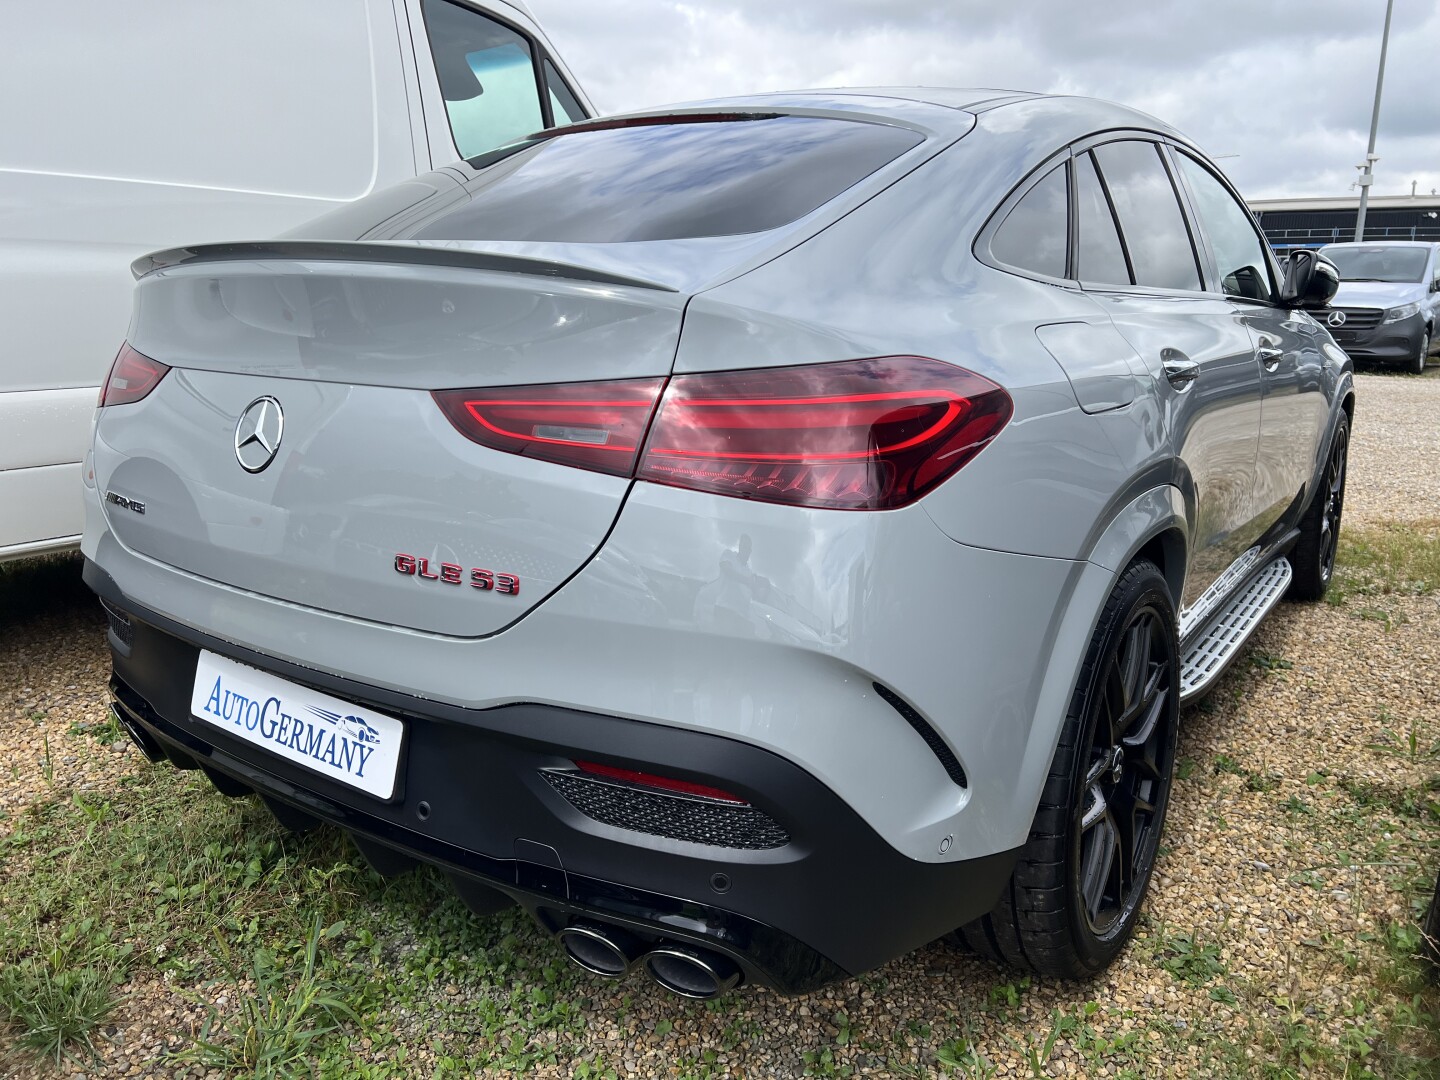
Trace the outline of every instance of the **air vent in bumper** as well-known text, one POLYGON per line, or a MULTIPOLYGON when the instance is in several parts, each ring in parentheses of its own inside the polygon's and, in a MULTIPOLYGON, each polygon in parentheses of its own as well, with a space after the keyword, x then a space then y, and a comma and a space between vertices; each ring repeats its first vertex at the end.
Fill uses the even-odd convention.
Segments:
POLYGON ((549 784, 581 814, 609 826, 682 841, 729 849, 760 850, 778 848, 790 842, 790 835, 767 814, 749 805, 657 792, 633 785, 585 776, 569 771, 546 770, 541 773, 549 784))

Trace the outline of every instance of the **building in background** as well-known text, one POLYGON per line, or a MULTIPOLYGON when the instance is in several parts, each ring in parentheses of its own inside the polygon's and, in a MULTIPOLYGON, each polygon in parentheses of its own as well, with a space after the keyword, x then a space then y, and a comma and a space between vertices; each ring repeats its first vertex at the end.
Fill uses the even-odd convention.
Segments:
MULTIPOLYGON (((1256 199, 1248 202, 1274 249, 1282 257, 1294 248, 1314 248, 1331 242, 1353 241, 1359 202, 1358 196, 1335 198, 1256 199)), ((1371 196, 1368 205, 1363 240, 1426 240, 1440 242, 1440 196, 1418 194, 1401 196, 1371 196)))

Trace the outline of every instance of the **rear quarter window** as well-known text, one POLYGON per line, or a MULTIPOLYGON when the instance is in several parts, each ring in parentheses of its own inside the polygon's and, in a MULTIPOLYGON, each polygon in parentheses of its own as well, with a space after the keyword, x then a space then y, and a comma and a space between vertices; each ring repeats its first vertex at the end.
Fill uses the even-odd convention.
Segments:
POLYGON ((417 230, 416 239, 600 243, 698 238, 761 232, 779 227, 807 215, 924 140, 911 130, 872 123, 794 116, 767 116, 737 120, 649 123, 564 133, 471 163, 482 167, 470 202, 417 230))

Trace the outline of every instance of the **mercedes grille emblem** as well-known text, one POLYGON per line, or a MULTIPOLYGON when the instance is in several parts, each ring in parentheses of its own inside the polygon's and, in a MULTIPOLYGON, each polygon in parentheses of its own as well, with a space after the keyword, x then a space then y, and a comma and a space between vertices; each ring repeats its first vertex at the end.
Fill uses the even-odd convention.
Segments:
POLYGON ((1344 311, 1337 310, 1330 312, 1326 320, 1329 326, 1334 327, 1339 327, 1345 324, 1347 317, 1344 311))
POLYGON ((281 442, 284 420, 280 403, 274 397, 264 396, 252 402, 242 413, 236 426, 234 444, 237 461, 248 472, 257 473, 265 469, 273 460, 281 442))

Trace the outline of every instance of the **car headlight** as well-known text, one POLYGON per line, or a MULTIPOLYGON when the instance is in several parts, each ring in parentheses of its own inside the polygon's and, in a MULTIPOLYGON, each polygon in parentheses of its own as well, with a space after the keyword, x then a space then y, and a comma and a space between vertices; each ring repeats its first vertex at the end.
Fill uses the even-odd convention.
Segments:
POLYGON ((1421 306, 1418 301, 1387 310, 1382 323, 1392 323, 1400 321, 1415 315, 1419 311, 1421 306))

